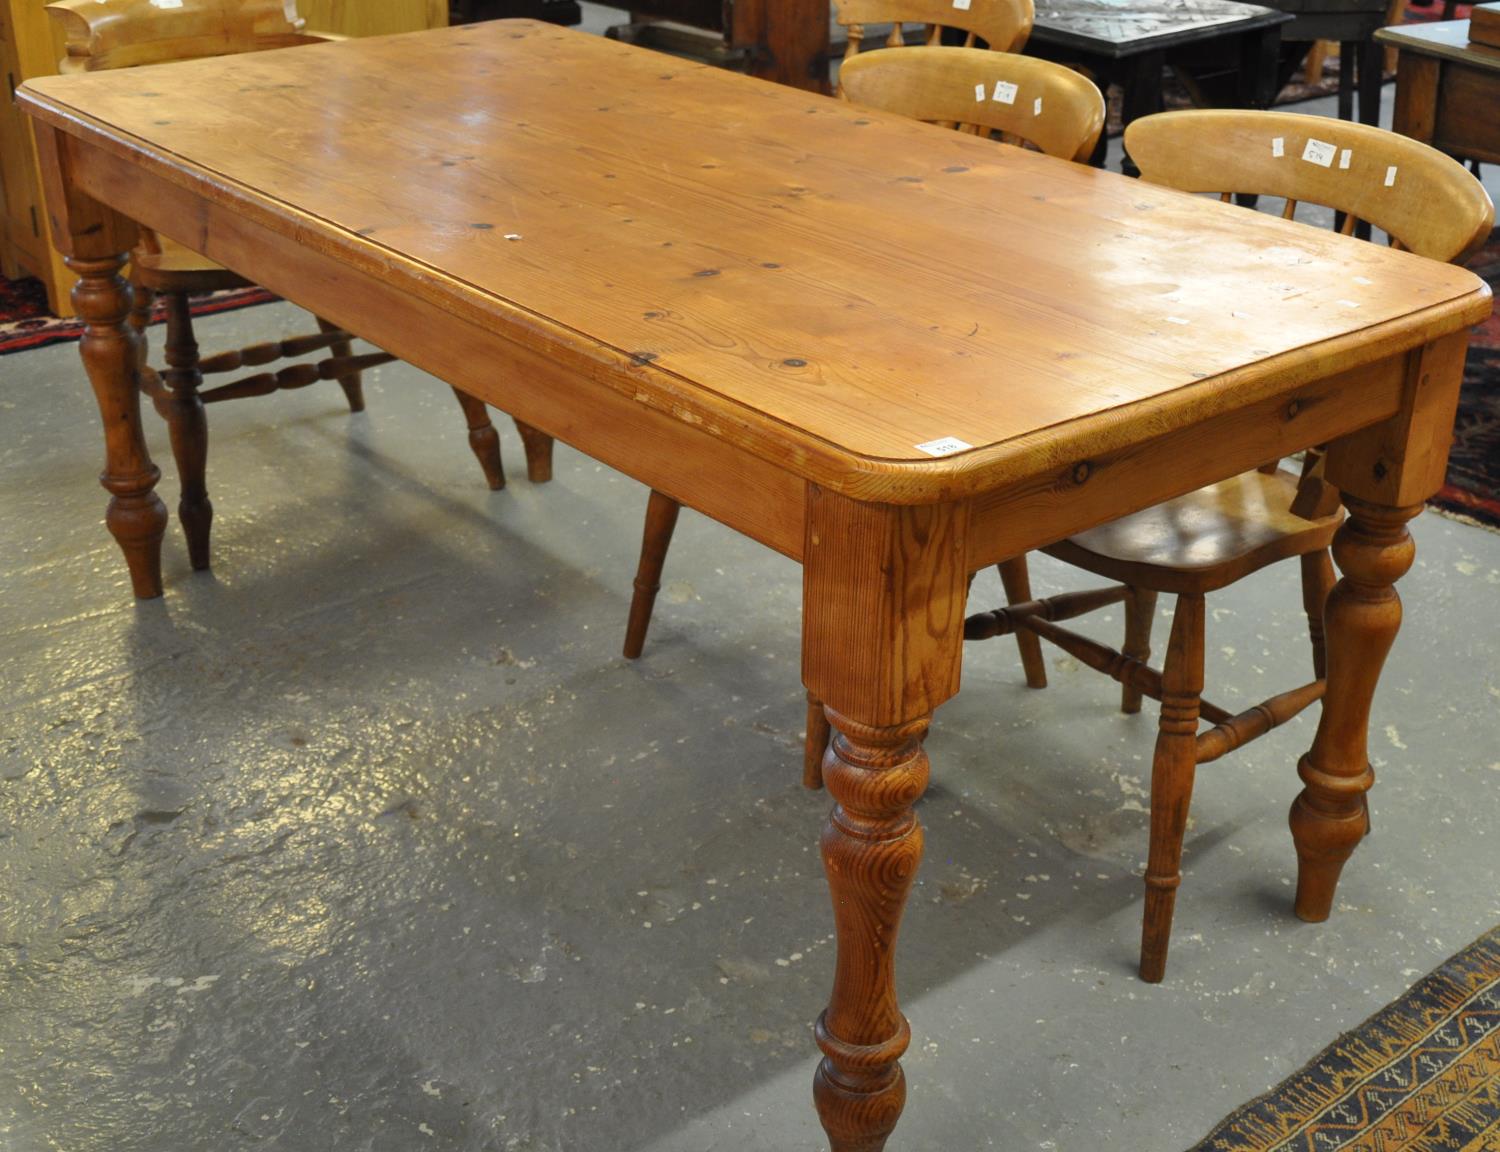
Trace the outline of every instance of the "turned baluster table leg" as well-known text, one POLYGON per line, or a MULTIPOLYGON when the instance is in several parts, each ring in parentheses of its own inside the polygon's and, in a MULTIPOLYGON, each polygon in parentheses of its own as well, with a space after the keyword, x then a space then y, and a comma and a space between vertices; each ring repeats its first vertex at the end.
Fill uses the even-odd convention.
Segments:
POLYGON ((1393 584, 1411 568, 1416 550, 1406 526, 1443 482, 1468 340, 1467 330, 1441 337, 1409 353, 1404 387, 1398 411, 1390 418, 1331 443, 1326 456, 1326 478, 1340 491, 1349 516, 1334 537, 1333 557, 1343 575, 1327 598, 1323 613, 1327 686, 1313 746, 1297 765, 1304 787, 1294 802, 1289 818, 1298 861, 1295 914, 1310 922, 1328 918, 1343 865, 1368 830, 1367 793, 1374 780, 1368 760, 1367 733, 1377 681, 1401 622, 1401 605, 1393 584))
POLYGON ((121 274, 127 256, 122 253, 98 257, 67 256, 66 263, 80 278, 72 291, 72 302, 86 325, 79 350, 98 405, 105 435, 106 463, 100 480, 111 496, 106 513, 106 525, 125 555, 134 593, 139 598, 153 598, 162 595, 161 547, 167 521, 167 509, 154 490, 160 474, 149 455, 142 432, 138 386, 138 334, 128 320, 131 310, 131 289, 121 274))
POLYGON ((933 710, 957 691, 968 575, 966 549, 967 505, 904 507, 865 504, 809 486, 804 575, 803 677, 811 699, 820 700, 834 735, 822 762, 822 779, 834 803, 820 842, 835 916, 837 951, 833 991, 814 1033, 823 1057, 814 1076, 814 1101, 833 1152, 880 1152, 900 1118, 907 1086, 899 1060, 910 1042, 910 1028, 898 1005, 894 974, 898 928, 922 852, 922 832, 913 807, 926 787, 930 768, 922 744, 933 710))
POLYGON ((839 954, 829 1006, 816 1022, 815 1035, 824 1057, 814 1076, 814 1099, 834 1152, 879 1152, 895 1127, 905 1103, 906 1083, 899 1059, 910 1042, 910 1028, 897 1003, 894 978, 895 945, 902 913, 922 855, 923 833, 912 806, 926 789, 930 766, 921 742, 929 723, 925 718, 891 728, 866 728, 827 708, 827 719, 836 732, 823 765, 823 780, 835 803, 820 843, 835 912, 839 954))
POLYGON ((1381 669, 1397 633, 1403 611, 1393 584, 1411 567, 1416 549, 1405 526, 1422 506, 1383 507, 1345 495, 1350 516, 1334 538, 1333 555, 1343 576, 1327 599, 1324 616, 1328 686, 1313 747, 1300 759, 1297 770, 1305 786, 1292 806, 1290 823, 1299 862, 1295 913, 1306 921, 1323 921, 1329 916, 1341 869, 1367 830, 1365 795, 1374 780, 1368 760, 1367 735, 1372 700, 1381 669))

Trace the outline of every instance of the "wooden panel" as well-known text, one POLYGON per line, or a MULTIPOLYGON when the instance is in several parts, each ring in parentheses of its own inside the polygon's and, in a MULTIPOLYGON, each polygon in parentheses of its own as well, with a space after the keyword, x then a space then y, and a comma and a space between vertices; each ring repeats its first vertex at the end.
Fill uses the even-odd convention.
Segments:
POLYGON ((1490 163, 1500 163, 1500 71, 1482 71, 1444 61, 1438 88, 1438 104, 1435 140, 1438 146, 1462 156, 1490 163))
POLYGON ((1171 432, 1121 450, 1102 452, 1088 457, 1056 460, 1050 473, 988 493, 974 501, 969 570, 974 570, 1097 525, 1120 514, 1120 493, 1127 492, 1134 507, 1142 507, 1176 497, 1211 482, 1330 439, 1355 427, 1374 425, 1398 412, 1406 385, 1408 355, 1395 352, 1376 365, 1306 384, 1291 396, 1264 401, 1244 411, 1211 419, 1190 429, 1171 432), (1036 542, 1036 525, 1046 524, 1052 540, 1036 542))
MULTIPOLYGON (((127 72, 41 81, 34 99, 97 114, 133 137, 140 166, 183 184, 205 184, 205 193, 277 232, 409 280, 408 291, 530 338, 543 315, 585 355, 608 349, 648 365, 630 385, 653 408, 716 424, 752 453, 790 462, 805 478, 866 498, 920 504, 1035 473, 1034 432, 1068 453, 1169 430, 1285 392, 1311 364, 1321 373, 1415 345, 1487 315, 1488 297, 1472 273, 1075 165, 531 22, 499 23, 171 66, 149 74, 127 72), (976 449, 935 461, 915 446, 951 435, 976 449), (384 79, 410 68, 435 81, 395 92, 384 79), (163 100, 193 101, 195 116, 161 123, 163 100), (903 236, 902 244, 827 244, 836 236, 903 236), (541 52, 552 62, 544 73, 524 65, 541 52), (890 179, 869 178, 894 156, 890 179)), ((66 112, 45 110, 71 131, 88 132, 66 112)))
POLYGON ((297 7, 309 30, 333 32, 348 36, 371 36, 448 26, 448 0, 297 0, 297 7))

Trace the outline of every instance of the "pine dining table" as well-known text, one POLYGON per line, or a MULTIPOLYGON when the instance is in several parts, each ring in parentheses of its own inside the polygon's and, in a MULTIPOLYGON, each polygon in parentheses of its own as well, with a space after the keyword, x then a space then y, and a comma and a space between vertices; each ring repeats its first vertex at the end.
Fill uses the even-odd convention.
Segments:
POLYGON ((140 598, 163 594, 159 554, 167 516, 142 434, 125 264, 138 221, 804 565, 802 678, 834 729, 823 772, 833 807, 820 836, 838 943, 832 990, 816 1028, 815 1106, 834 1152, 883 1149, 903 1109, 909 1026, 898 1005, 894 970, 898 924, 924 848, 915 806, 929 781, 924 738, 934 711, 958 691, 968 577, 981 567, 1313 445, 1327 445, 1326 470, 1349 512, 1334 549, 1343 575, 1327 606, 1328 692, 1290 817, 1298 872, 1294 911, 1308 921, 1328 917, 1340 871, 1363 834, 1371 696, 1401 615, 1394 585, 1414 561, 1407 524, 1441 483, 1470 326, 1490 313, 1489 290, 1470 272, 1236 207, 538 22, 505 22, 26 82, 17 97, 35 120, 55 243, 77 274, 83 362, 103 419, 107 517, 140 598))

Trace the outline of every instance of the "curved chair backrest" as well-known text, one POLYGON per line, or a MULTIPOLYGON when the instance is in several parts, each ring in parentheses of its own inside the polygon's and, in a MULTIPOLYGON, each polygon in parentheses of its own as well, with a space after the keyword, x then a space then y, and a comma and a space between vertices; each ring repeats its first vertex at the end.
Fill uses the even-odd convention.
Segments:
POLYGON ((836 20, 849 31, 845 59, 854 59, 862 45, 865 24, 892 24, 892 30, 885 44, 890 47, 903 46, 902 23, 922 23, 928 26, 926 43, 936 47, 945 28, 952 28, 966 33, 965 47, 973 47, 978 38, 994 51, 1019 52, 1029 36, 1034 18, 1033 0, 971 0, 966 8, 959 8, 950 0, 835 0, 836 20))
POLYGON ((59 67, 63 73, 101 70, 224 55, 297 45, 327 38, 305 33, 294 0, 182 0, 176 5, 155 4, 150 0, 58 0, 45 8, 63 28, 67 52, 59 67))
POLYGON ((1190 192, 1215 192, 1228 201, 1233 193, 1283 197, 1288 202, 1283 217, 1292 218, 1299 201, 1318 204, 1347 214, 1341 231, 1349 235, 1360 219, 1386 231, 1396 246, 1441 261, 1455 261, 1474 251, 1489 236, 1495 209, 1484 187, 1456 161, 1425 144, 1375 127, 1301 114, 1263 111, 1191 110, 1162 113, 1136 120, 1125 131, 1125 146, 1145 180, 1190 192))
POLYGON ((841 89, 846 99, 862 105, 946 125, 975 126, 986 134, 996 131, 1029 142, 1048 155, 1070 160, 1086 160, 1091 155, 1104 125, 1105 102, 1097 87, 1088 78, 1059 64, 1017 54, 956 47, 917 47, 866 52, 841 65, 841 89))

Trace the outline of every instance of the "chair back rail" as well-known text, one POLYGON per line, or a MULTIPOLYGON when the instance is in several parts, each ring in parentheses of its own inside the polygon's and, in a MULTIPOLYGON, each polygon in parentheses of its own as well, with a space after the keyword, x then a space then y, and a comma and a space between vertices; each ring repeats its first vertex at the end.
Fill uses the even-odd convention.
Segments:
POLYGON ((863 53, 841 65, 841 92, 850 102, 934 123, 971 127, 985 134, 997 132, 1030 143, 1046 154, 1063 159, 1084 161, 1091 155, 1105 123, 1105 102, 1097 87, 1086 77, 1061 65, 1012 53, 953 47, 916 47, 863 53))
POLYGON ((1361 219, 1386 232, 1397 246, 1439 261, 1457 261, 1476 250, 1490 234, 1495 208, 1483 186, 1460 163, 1425 144, 1372 126, 1293 113, 1226 110, 1185 110, 1158 114, 1134 121, 1126 130, 1125 147, 1147 181, 1189 192, 1260 195, 1286 198, 1285 216, 1291 219, 1299 202, 1318 204, 1346 214, 1343 230, 1347 235, 1361 219))

